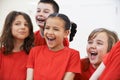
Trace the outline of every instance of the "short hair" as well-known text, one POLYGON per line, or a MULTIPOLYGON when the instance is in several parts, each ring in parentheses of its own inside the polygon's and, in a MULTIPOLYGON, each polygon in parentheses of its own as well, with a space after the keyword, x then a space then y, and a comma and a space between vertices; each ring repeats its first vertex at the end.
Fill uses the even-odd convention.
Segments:
POLYGON ((38 4, 42 2, 43 3, 51 4, 53 8, 55 13, 58 13, 59 11, 59 5, 57 4, 58 3, 53 0, 40 0, 38 3, 38 4))

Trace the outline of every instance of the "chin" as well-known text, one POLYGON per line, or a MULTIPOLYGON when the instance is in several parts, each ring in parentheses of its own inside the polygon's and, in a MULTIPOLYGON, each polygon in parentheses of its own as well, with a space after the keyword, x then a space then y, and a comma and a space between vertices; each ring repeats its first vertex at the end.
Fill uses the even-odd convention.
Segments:
POLYGON ((90 63, 94 65, 95 64, 98 62, 95 60, 90 60, 90 63))

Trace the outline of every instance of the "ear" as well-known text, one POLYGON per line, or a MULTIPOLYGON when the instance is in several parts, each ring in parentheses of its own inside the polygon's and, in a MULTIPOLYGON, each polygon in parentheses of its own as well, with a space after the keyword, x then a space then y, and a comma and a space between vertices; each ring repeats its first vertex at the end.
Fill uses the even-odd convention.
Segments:
POLYGON ((64 36, 64 38, 67 38, 70 33, 70 31, 68 30, 66 30, 64 36))

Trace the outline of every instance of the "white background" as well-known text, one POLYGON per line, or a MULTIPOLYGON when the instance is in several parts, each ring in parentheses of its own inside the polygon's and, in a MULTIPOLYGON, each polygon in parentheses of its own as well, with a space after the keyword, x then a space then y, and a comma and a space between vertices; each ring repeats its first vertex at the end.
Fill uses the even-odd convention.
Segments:
MULTIPOLYGON (((80 54, 82 58, 86 56, 87 56, 86 51, 87 38, 90 33, 93 29, 101 27, 116 31, 117 32, 119 37, 120 37, 120 0, 54 0, 59 4, 60 8, 60 13, 64 13, 64 14, 68 15, 68 16, 71 20, 77 24, 77 32, 75 37, 74 38, 74 42, 73 40, 70 44, 70 48, 71 47, 80 51, 80 54)), ((39 0, 0 0, 0 32, 1 32, 3 24, 4 24, 4 20, 6 16, 10 11, 15 10, 19 11, 23 11, 29 14, 32 20, 34 26, 34 30, 35 32, 38 28, 38 26, 36 24, 34 16, 35 16, 36 8, 37 4, 39 0)))

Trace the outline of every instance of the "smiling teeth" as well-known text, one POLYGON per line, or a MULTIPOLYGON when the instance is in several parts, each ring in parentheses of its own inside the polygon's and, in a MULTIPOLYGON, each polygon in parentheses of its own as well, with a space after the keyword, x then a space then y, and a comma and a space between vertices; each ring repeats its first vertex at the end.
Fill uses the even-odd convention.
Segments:
POLYGON ((48 38, 48 40, 53 41, 51 40, 55 40, 55 38, 48 38))
POLYGON ((95 52, 91 52, 91 56, 92 55, 96 56, 98 54, 95 52))

